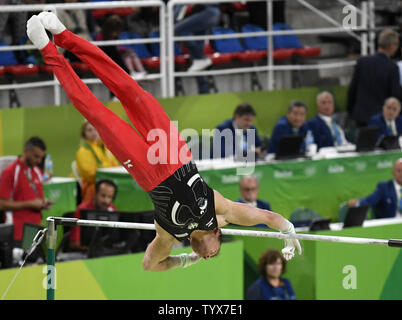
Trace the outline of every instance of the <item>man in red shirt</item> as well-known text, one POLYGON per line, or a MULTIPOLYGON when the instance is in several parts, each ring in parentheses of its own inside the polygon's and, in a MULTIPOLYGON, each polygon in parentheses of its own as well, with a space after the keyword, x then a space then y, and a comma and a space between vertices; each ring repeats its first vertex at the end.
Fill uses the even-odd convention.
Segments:
MULTIPOLYGON (((94 209, 104 211, 117 211, 117 209, 112 203, 116 195, 117 187, 113 181, 104 179, 106 180, 100 180, 96 183, 95 188, 95 194, 93 199, 82 203, 78 206, 76 211, 73 217, 80 219, 81 215, 81 210, 94 209)), ((81 230, 79 226, 75 226, 70 228, 70 241, 69 245, 72 250, 85 251, 89 248, 80 245, 81 237, 81 230)))
POLYGON ((2 173, 0 179, 0 210, 5 211, 13 211, 14 238, 17 246, 22 239, 24 224, 27 223, 41 225, 42 219, 41 209, 50 209, 51 201, 44 199, 43 188, 43 180, 42 171, 38 166, 42 161, 46 153, 46 146, 42 139, 38 137, 32 137, 25 143, 23 153, 17 160, 5 168, 2 173))

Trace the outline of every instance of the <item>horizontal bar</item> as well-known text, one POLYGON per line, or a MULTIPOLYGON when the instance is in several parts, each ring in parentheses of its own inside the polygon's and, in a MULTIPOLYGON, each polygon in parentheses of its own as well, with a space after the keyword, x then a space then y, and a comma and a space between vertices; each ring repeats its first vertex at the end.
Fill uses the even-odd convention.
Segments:
MULTIPOLYGON (((385 239, 360 238, 356 237, 328 236, 323 235, 301 234, 299 233, 291 235, 277 232, 231 229, 222 228, 222 234, 227 235, 258 237, 282 239, 282 240, 289 239, 332 242, 343 243, 360 244, 383 245, 393 247, 402 247, 402 240, 396 239, 387 240, 385 239)), ((155 230, 155 225, 151 224, 107 221, 78 219, 72 218, 63 218, 51 217, 50 219, 54 219, 57 224, 73 226, 100 227, 143 230, 155 230)))
POLYGON ((147 7, 158 6, 163 7, 164 3, 160 1, 151 0, 147 1, 112 1, 84 3, 54 4, 45 4, 23 5, 0 5, 0 12, 11 12, 32 11, 36 11, 51 10, 53 7, 57 10, 81 10, 98 9, 119 8, 142 7, 147 7))

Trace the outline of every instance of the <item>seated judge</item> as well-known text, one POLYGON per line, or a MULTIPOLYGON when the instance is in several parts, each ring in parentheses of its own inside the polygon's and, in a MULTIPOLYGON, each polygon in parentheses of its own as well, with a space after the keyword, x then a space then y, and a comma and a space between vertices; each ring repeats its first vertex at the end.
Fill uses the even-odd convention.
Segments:
POLYGON ((334 110, 334 100, 332 94, 326 91, 324 91, 317 95, 316 101, 317 105, 317 115, 308 121, 308 125, 314 137, 314 141, 317 145, 317 149, 325 147, 329 147, 340 146, 344 145, 349 144, 345 137, 344 131, 341 127, 332 117, 334 110))
MULTIPOLYGON (((117 191, 117 187, 115 183, 110 180, 104 179, 98 181, 95 185, 95 193, 92 199, 88 201, 81 203, 77 208, 75 212, 73 217, 79 219, 81 218, 81 210, 89 210, 112 211, 117 211, 117 209, 112 203, 115 198, 117 191)), ((74 251, 85 251, 89 249, 81 244, 81 228, 78 226, 72 226, 70 230, 69 245, 70 249, 74 251)))
MULTIPOLYGON (((287 115, 279 119, 274 128, 271 136, 270 143, 268 149, 268 153, 276 153, 277 147, 281 137, 291 135, 302 135, 304 138, 306 135, 308 130, 308 126, 306 122, 307 105, 301 101, 293 101, 290 105, 288 109, 287 115)), ((305 142, 303 142, 301 149, 305 152, 305 142)))
POLYGON ((256 116, 256 112, 250 104, 246 103, 241 103, 235 109, 233 118, 225 121, 218 125, 214 137, 214 150, 220 150, 221 158, 229 157, 235 155, 236 148, 245 154, 248 150, 247 141, 247 129, 254 130, 255 134, 255 142, 253 148, 258 156, 262 156, 262 151, 261 149, 262 143, 259 138, 257 128, 253 124, 256 116), (225 135, 230 134, 232 141, 231 145, 227 145, 225 135), (239 132, 243 137, 243 139, 236 139, 235 132, 239 132), (236 145, 236 142, 241 142, 243 145, 236 145))
POLYGON ((370 118, 368 125, 371 126, 376 126, 380 128, 378 139, 380 139, 384 136, 399 136, 402 132, 402 116, 399 115, 401 110, 401 106, 400 101, 394 97, 390 97, 385 100, 383 107, 382 112, 375 115, 370 118))
MULTIPOLYGON (((257 208, 271 211, 270 203, 264 200, 258 199, 259 187, 258 179, 254 176, 242 176, 239 186, 241 195, 241 199, 235 200, 238 202, 244 203, 257 208)), ((266 228, 266 225, 259 224, 254 226, 266 228)))
POLYGON ((402 198, 401 194, 402 190, 402 157, 394 163, 392 174, 393 172, 393 179, 391 180, 378 183, 376 190, 368 196, 358 199, 352 199, 347 202, 350 207, 359 206, 370 206, 374 207, 375 219, 384 218, 402 217, 402 198))

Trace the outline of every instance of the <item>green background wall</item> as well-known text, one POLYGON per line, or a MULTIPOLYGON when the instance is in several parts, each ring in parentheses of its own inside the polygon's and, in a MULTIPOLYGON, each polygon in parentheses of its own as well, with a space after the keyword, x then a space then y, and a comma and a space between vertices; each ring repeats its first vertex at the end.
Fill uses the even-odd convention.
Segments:
MULTIPOLYGON (((306 88, 287 90, 249 92, 241 93, 229 93, 178 97, 159 100, 172 120, 178 120, 179 131, 187 128, 196 129, 200 134, 202 129, 213 129, 221 122, 232 117, 235 107, 242 102, 248 102, 256 109, 257 115, 255 123, 261 135, 270 135, 273 127, 277 120, 286 113, 288 106, 293 99, 303 100, 309 107, 308 118, 312 117, 315 113, 316 108, 315 103, 316 95, 324 89, 333 92, 337 109, 345 110, 347 88, 337 86, 329 88, 306 88)), ((71 163, 74 159, 78 148, 80 127, 84 119, 72 105, 66 105, 58 107, 53 106, 34 108, 10 109, 0 110, 0 155, 16 155, 21 153, 23 144, 30 136, 37 135, 44 139, 53 158, 55 176, 68 176, 71 171, 71 163)), ((105 104, 122 118, 128 120, 119 102, 109 102, 105 104)))
MULTIPOLYGON (((181 269, 181 268, 159 273, 142 270, 141 263, 144 253, 56 263, 56 285, 55 296, 56 300, 96 300, 100 299, 115 300, 209 300, 223 299, 238 300, 243 298, 243 243, 238 241, 228 243, 224 243, 218 259, 203 260, 189 268, 181 269)), ((43 285, 46 273, 45 265, 24 267, 7 295, 5 300, 46 300, 46 292, 43 285)), ((0 270, 0 292, 2 296, 15 274, 16 269, 0 270)), ((192 250, 186 249, 173 250, 172 254, 188 253, 192 250)))
MULTIPOLYGON (((290 279, 298 299, 330 300, 389 299, 402 300, 402 249, 373 245, 348 244, 327 242, 301 241, 303 252, 301 256, 297 254, 292 260, 287 263, 287 271, 284 277, 290 279), (351 265, 356 268, 356 289, 344 289, 343 281, 347 274, 343 272, 344 267, 351 265)), ((259 276, 257 266, 259 256, 268 248, 280 250, 283 248, 283 242, 274 239, 246 237, 233 237, 243 241, 245 254, 245 290, 259 276)), ((336 231, 319 231, 318 234, 325 235, 384 239, 401 238, 402 232, 402 223, 372 227, 357 227, 336 231)))

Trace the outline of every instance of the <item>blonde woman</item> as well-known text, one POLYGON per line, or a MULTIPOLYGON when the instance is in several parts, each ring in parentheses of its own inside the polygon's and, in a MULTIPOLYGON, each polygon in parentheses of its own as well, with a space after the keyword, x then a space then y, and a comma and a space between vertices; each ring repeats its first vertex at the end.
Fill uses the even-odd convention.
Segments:
POLYGON ((80 177, 82 185, 81 190, 82 202, 84 202, 92 199, 95 190, 96 174, 96 170, 99 168, 105 168, 119 166, 118 162, 111 152, 107 149, 101 140, 97 131, 88 121, 85 121, 81 128, 81 139, 82 137, 81 145, 76 154, 76 168, 80 177))

